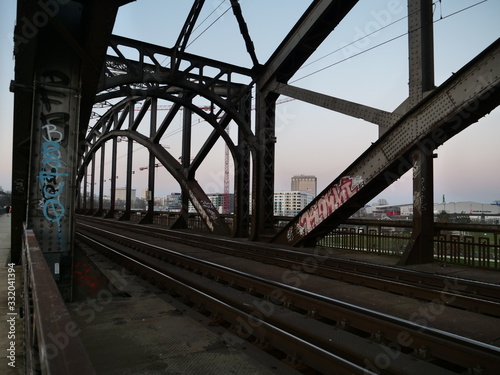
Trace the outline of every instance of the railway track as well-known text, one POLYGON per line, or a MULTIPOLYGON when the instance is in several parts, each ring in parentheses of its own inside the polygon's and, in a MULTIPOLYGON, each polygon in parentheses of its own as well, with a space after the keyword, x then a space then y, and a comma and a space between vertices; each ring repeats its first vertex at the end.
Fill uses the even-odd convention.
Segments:
MULTIPOLYGON (((426 273, 405 269, 331 257, 326 250, 313 250, 287 249, 266 244, 252 243, 191 233, 188 234, 159 227, 147 227, 137 224, 106 221, 106 226, 128 231, 182 244, 201 248, 229 255, 241 257, 298 271, 357 285, 364 286, 425 301, 443 301, 448 306, 497 317, 500 317, 500 285, 454 277, 426 273)), ((80 222, 97 223, 102 223, 102 219, 79 217, 80 222)))
POLYGON ((81 220, 78 226, 78 240, 95 249, 175 295, 191 301, 193 305, 210 313, 215 319, 232 328, 242 338, 251 339, 264 349, 276 350, 287 355, 289 362, 299 366, 303 364, 319 373, 332 374, 450 374, 463 373, 494 374, 500 362, 500 348, 479 342, 330 298, 285 284, 269 280, 196 258, 133 238, 127 223, 127 235, 121 233, 106 222, 106 230, 102 228, 102 219, 99 226, 86 224, 81 220))

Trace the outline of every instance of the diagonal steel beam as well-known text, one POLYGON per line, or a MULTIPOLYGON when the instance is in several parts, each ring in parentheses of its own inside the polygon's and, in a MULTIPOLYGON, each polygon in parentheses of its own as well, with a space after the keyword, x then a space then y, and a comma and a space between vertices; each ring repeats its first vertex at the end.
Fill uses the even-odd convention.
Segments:
POLYGON ((415 153, 433 150, 497 107, 500 103, 500 38, 496 41, 414 107, 355 161, 282 230, 274 237, 273 241, 290 245, 308 245, 341 223, 411 168, 415 153))
MULTIPOLYGON (((207 138, 205 142, 198 152, 193 161, 189 167, 188 178, 194 177, 196 171, 212 149, 221 136, 225 138, 226 145, 234 152, 235 146, 231 139, 227 136, 222 135, 219 129, 214 129, 211 133, 207 138)), ((225 130, 226 128, 232 120, 232 118, 226 114, 222 118, 219 123, 221 129, 225 130)))
POLYGON ((267 62, 260 76, 258 84, 261 89, 268 85, 274 79, 283 83, 287 82, 342 20, 357 2, 357 0, 318 0, 313 2, 267 62))
POLYGON ((381 126, 388 129, 402 117, 400 115, 364 105, 334 97, 290 85, 277 83, 270 90, 276 93, 291 97, 315 105, 341 113, 350 116, 362 119, 381 126))
POLYGON ((172 62, 172 68, 173 72, 177 71, 180 65, 181 61, 181 57, 185 50, 190 37, 196 22, 201 11, 203 7, 205 0, 195 0, 182 29, 179 36, 173 49, 172 62))
POLYGON ((238 0, 231 0, 231 5, 235 16, 239 25, 240 31, 244 39, 247 51, 251 57, 254 67, 258 66, 259 64, 255 51, 254 45, 252 40, 250 36, 248 28, 243 16, 240 5, 238 0))
MULTIPOLYGON (((191 202, 198 212, 206 225, 214 234, 229 235, 230 231, 227 225, 201 187, 196 180, 189 180, 185 178, 182 166, 177 159, 170 154, 161 144, 153 144, 150 138, 134 131, 126 130, 114 130, 104 135, 94 144, 85 157, 81 166, 77 182, 78 186, 85 176, 84 172, 87 164, 90 163, 94 153, 104 144, 108 141, 120 137, 127 137, 131 140, 136 142, 148 149, 151 154, 161 163, 176 180, 179 184, 182 190, 187 193, 191 202)), ((128 145, 132 145, 131 141, 128 145)))

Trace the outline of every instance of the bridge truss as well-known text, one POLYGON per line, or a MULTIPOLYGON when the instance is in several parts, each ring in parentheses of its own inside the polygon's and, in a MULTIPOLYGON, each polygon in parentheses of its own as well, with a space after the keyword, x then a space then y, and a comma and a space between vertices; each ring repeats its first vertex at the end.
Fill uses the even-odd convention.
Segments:
MULTIPOLYGON (((13 259, 19 259, 22 222, 34 229, 53 272, 63 289, 69 290, 74 223, 73 215, 77 208, 98 215, 103 215, 103 188, 106 148, 111 143, 111 209, 107 214, 114 217, 118 140, 127 139, 127 205, 122 220, 130 219, 133 152, 133 142, 140 144, 149 151, 148 180, 149 199, 153 199, 155 188, 155 165, 157 160, 179 184, 183 199, 183 212, 175 226, 185 227, 189 200, 213 233, 294 246, 311 246, 329 231, 339 225, 409 170, 413 169, 414 191, 414 217, 413 238, 401 262, 405 264, 432 261, 433 208, 433 153, 435 149, 497 107, 500 102, 500 43, 498 39, 440 86, 435 88, 434 77, 432 0, 408 0, 409 98, 393 113, 290 85, 290 79, 356 5, 354 0, 314 0, 265 64, 258 61, 243 13, 237 0, 229 1, 252 63, 251 69, 186 53, 186 49, 205 1, 195 0, 173 47, 167 48, 111 34, 117 9, 128 1, 70 1, 59 8, 33 39, 19 45, 16 55, 15 104, 13 190, 13 259), (281 95, 371 122, 379 126, 381 136, 281 231, 274 228, 274 214, 276 103, 281 95), (227 145, 234 161, 235 216, 232 234, 196 178, 196 173, 220 138, 227 145), (182 158, 178 159, 159 143, 182 108, 182 158), (193 113, 211 125, 212 131, 197 154, 193 156, 191 126, 193 113), (108 108, 91 128, 88 124, 94 105, 108 108), (160 120, 158 100, 171 101, 171 108, 160 120), (239 130, 236 143, 224 130, 233 122, 239 130), (87 196, 94 197, 96 180, 100 186, 98 207, 87 196), (255 101, 255 123, 251 117, 252 95, 255 101), (149 119, 148 132, 140 123, 149 119), (130 58, 131 49, 138 58, 130 58)), ((19 19, 36 15, 40 6, 18 1, 19 19)), ((144 222, 152 222, 153 207, 150 203, 144 222)), ((20 36, 22 23, 18 22, 20 36)))

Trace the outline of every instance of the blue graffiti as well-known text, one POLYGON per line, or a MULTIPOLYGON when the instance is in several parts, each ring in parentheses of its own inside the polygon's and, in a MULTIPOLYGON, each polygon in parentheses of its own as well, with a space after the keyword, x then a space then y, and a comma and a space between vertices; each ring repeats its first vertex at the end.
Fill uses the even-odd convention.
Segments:
POLYGON ((61 143, 65 137, 55 124, 47 124, 41 127, 44 132, 43 139, 41 146, 41 169, 37 177, 41 185, 43 209, 43 214, 46 219, 51 222, 55 222, 60 226, 60 221, 65 217, 65 208, 60 199, 64 189, 66 182, 64 178, 70 174, 60 172, 60 168, 64 168, 64 164, 61 158, 61 143))

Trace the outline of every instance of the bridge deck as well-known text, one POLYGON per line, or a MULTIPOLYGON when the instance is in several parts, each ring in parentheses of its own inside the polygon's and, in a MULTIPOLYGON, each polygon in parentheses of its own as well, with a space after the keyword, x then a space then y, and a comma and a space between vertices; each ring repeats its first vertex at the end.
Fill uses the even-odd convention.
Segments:
MULTIPOLYGON (((168 295, 116 266, 112 266, 104 257, 90 250, 89 257, 79 259, 81 267, 76 267, 77 274, 87 274, 81 283, 86 302, 75 302, 68 307, 82 329, 81 337, 98 373, 112 374, 141 372, 154 373, 161 367, 182 373, 195 373, 202 369, 207 373, 224 373, 224 369, 237 369, 238 373, 270 373, 290 373, 290 368, 282 368, 283 364, 261 353, 257 353, 251 344, 245 344, 245 351, 231 349, 231 344, 227 331, 206 317, 190 310, 168 295), (95 269, 86 273, 82 271, 92 265, 95 269)), ((426 318, 428 326, 500 347, 500 330, 496 318, 457 309, 448 309, 435 315, 427 308, 429 303, 361 286, 349 285, 342 282, 305 274, 300 286, 306 289, 350 303, 406 319, 419 310, 426 318)), ((285 272, 283 268, 231 256, 150 237, 148 243, 169 247, 176 251, 209 260, 246 272, 281 282, 285 272)), ((488 271, 453 265, 444 267, 437 263, 402 268, 418 269, 425 272, 451 275, 461 278, 498 283, 499 275, 498 271, 488 271)), ((399 259, 371 254, 336 251, 333 256, 387 265, 395 265, 399 259)))
POLYGON ((98 254, 89 249, 86 257, 80 255, 75 270, 77 275, 85 275, 81 279, 80 295, 75 302, 67 305, 74 320, 82 328, 81 337, 97 373, 109 375, 173 373, 171 374, 280 374, 287 375, 296 373, 292 369, 273 357, 245 342, 236 350, 231 340, 238 339, 210 319, 178 302, 167 294, 117 266, 98 254))

